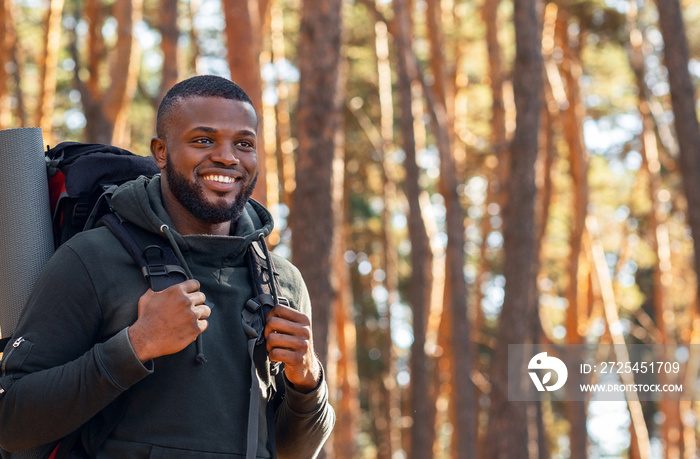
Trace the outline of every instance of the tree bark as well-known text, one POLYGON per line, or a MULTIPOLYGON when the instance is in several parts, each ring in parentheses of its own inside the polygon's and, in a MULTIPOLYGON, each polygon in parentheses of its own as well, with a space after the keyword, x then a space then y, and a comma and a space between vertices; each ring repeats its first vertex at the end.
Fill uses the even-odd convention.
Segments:
POLYGON ((431 46, 431 69, 434 79, 432 88, 423 88, 431 114, 431 121, 440 159, 440 172, 439 189, 444 199, 446 212, 446 226, 447 240, 445 268, 446 272, 445 295, 444 302, 451 311, 448 344, 453 358, 451 364, 452 371, 451 398, 450 409, 453 427, 452 456, 456 458, 475 458, 476 440, 476 415, 474 399, 474 387, 471 381, 472 360, 471 333, 467 312, 467 288, 464 272, 465 261, 464 256, 465 237, 464 230, 464 212, 459 198, 458 187, 459 183, 451 138, 451 127, 447 106, 448 80, 445 74, 444 41, 440 25, 438 2, 428 2, 426 13, 428 20, 428 36, 431 46))
MULTIPOLYGON (((280 200, 286 206, 291 207, 291 195, 295 188, 294 152, 291 131, 289 99, 289 84, 280 78, 276 83, 278 101, 274 106, 276 123, 275 139, 280 200)), ((270 6, 270 16, 272 63, 283 62, 286 58, 285 47, 283 9, 280 0, 273 0, 270 6)))
POLYGON ((44 141, 49 144, 53 143, 52 133, 53 129, 52 119, 56 88, 57 83, 56 78, 56 72, 58 64, 58 54, 61 42, 61 21, 64 4, 64 0, 50 0, 49 6, 44 25, 45 32, 44 41, 44 51, 39 64, 41 71, 41 82, 38 102, 36 111, 35 124, 42 128, 44 141))
POLYGON ((293 261, 300 270, 306 281, 314 309, 313 332, 315 348, 321 362, 325 365, 328 355, 328 325, 330 321, 330 310, 335 294, 332 276, 333 244, 335 233, 333 224, 336 205, 333 201, 333 163, 342 158, 342 146, 338 137, 342 130, 343 79, 341 75, 341 39, 342 33, 341 0, 304 0, 300 30, 299 59, 300 77, 297 119, 298 125, 298 156, 296 174, 297 185, 292 197, 293 211, 290 215, 289 222, 292 233, 292 251, 293 261))
MULTIPOLYGON (((224 0, 222 4, 226 23, 227 60, 231 74, 231 79, 244 89, 252 100, 259 118, 259 124, 257 145, 258 157, 258 181, 252 197, 262 203, 266 203, 267 191, 267 180, 265 144, 262 127, 263 112, 259 57, 262 50, 262 25, 264 21, 260 11, 261 5, 260 0, 224 0)), ((267 6, 267 1, 262 4, 267 6)))
POLYGON ((194 25, 195 18, 201 5, 201 0, 190 0, 189 4, 188 13, 190 24, 189 36, 190 40, 190 49, 187 61, 187 69, 189 74, 197 74, 198 60, 201 53, 199 43, 199 35, 198 31, 194 25))
MULTIPOLYGON (((588 155, 583 138, 583 121, 580 116, 586 111, 581 102, 579 81, 582 71, 580 61, 581 48, 577 44, 582 42, 581 36, 573 37, 569 35, 569 15, 565 8, 558 8, 555 29, 555 42, 563 51, 564 56, 559 71, 565 84, 565 103, 559 106, 564 137, 568 147, 570 171, 572 182, 573 205, 569 238, 568 285, 566 295, 568 306, 566 313, 566 342, 574 345, 583 343, 579 328, 580 311, 586 306, 579 294, 579 285, 583 280, 579 269, 583 235, 589 199, 588 170, 588 155)), ((586 404, 582 401, 565 401, 565 413, 570 425, 571 459, 584 459, 588 458, 586 417, 586 404)), ((575 385, 582 382, 579 374, 572 372, 571 383, 575 385)))
POLYGON ((409 62, 412 58, 412 26, 408 0, 394 0, 395 26, 395 44, 397 51, 397 85, 400 109, 400 129, 405 157, 404 163, 405 175, 404 188, 409 207, 408 220, 408 231, 411 244, 411 272, 409 284, 408 300, 413 312, 413 342, 411 348, 411 367, 410 405, 413 422, 410 433, 410 446, 409 457, 429 459, 433 457, 434 419, 432 408, 436 403, 430 395, 429 386, 431 371, 429 359, 425 352, 427 321, 431 292, 431 275, 433 258, 430 249, 427 231, 421 214, 420 201, 419 169, 416 160, 416 151, 411 83, 416 76, 409 62))
MULTIPOLYGON (((76 82, 79 89, 87 122, 84 134, 87 142, 111 144, 116 140, 124 143, 120 146, 129 147, 126 119, 136 87, 140 57, 137 40, 133 33, 134 24, 141 20, 142 12, 142 0, 117 0, 114 5, 114 18, 118 21, 117 42, 110 61, 109 85, 104 91, 100 85, 100 63, 106 53, 101 32, 102 19, 98 0, 91 0, 86 3, 86 14, 89 22, 88 55, 88 63, 89 77, 87 82, 83 82, 78 75, 81 66, 76 65, 76 82), (115 140, 115 134, 121 137, 115 140)), ((74 51, 74 59, 79 63, 76 49, 74 51)))
POLYGON ((381 215, 382 223, 382 244, 383 248, 382 267, 385 273, 384 285, 388 293, 386 320, 388 326, 382 330, 382 359, 384 366, 382 377, 383 411, 387 428, 384 434, 385 439, 379 447, 378 458, 392 458, 395 452, 401 450, 401 433, 398 422, 401 402, 399 392, 396 386, 395 362, 396 360, 391 333, 391 305, 399 302, 399 293, 398 289, 399 279, 396 242, 393 234, 391 219, 397 200, 395 165, 390 161, 387 155, 394 150, 393 129, 394 115, 393 111, 392 78, 389 57, 389 47, 387 25, 384 21, 376 21, 375 26, 375 45, 380 116, 380 126, 379 133, 381 142, 377 151, 381 157, 381 173, 383 207, 381 215))
POLYGON ((660 28, 664 42, 664 61, 667 68, 676 131, 680 153, 680 162, 688 210, 688 220, 695 247, 694 254, 695 271, 700 273, 700 250, 697 246, 697 241, 700 241, 700 126, 696 115, 694 89, 688 68, 689 56, 687 40, 679 0, 657 0, 660 28))
POLYGON ((344 257, 345 250, 349 247, 351 231, 348 212, 349 208, 349 180, 347 180, 348 168, 343 167, 343 195, 340 199, 343 203, 343 210, 338 213, 336 227, 340 229, 340 236, 338 240, 339 248, 336 252, 334 269, 338 279, 338 294, 334 305, 335 325, 336 330, 335 339, 339 355, 336 367, 336 376, 334 385, 339 396, 335 402, 335 406, 337 419, 336 423, 337 427, 333 435, 333 446, 336 459, 354 459, 357 455, 356 439, 358 432, 360 410, 359 401, 359 386, 357 362, 357 332, 353 316, 353 306, 352 289, 349 269, 344 257))
POLYGON ((159 94, 157 98, 157 104, 161 101, 169 89, 178 82, 178 69, 179 57, 178 48, 179 30, 177 22, 178 18, 178 0, 160 0, 160 13, 158 20, 157 27, 161 35, 161 48, 163 55, 163 61, 161 75, 161 80, 159 94))
POLYGON ((537 257, 535 239, 535 200, 536 196, 535 167, 538 151, 538 140, 543 82, 540 28, 535 0, 515 0, 514 5, 514 16, 516 39, 516 53, 514 73, 514 91, 517 114, 516 119, 516 128, 511 148, 511 166, 508 193, 509 198, 504 213, 504 247, 505 255, 504 272, 506 277, 505 296, 498 327, 498 343, 493 359, 491 375, 492 390, 484 457, 489 459, 528 458, 527 449, 523 447, 528 441, 526 403, 508 403, 507 394, 508 368, 507 344, 525 344, 529 338, 528 323, 523 318, 533 309, 529 303, 534 297, 532 290, 536 274, 532 268, 532 261, 537 257))
MULTIPOLYGON (((492 100, 491 105, 490 136, 493 159, 487 159, 486 164, 490 171, 487 190, 486 207, 488 213, 489 206, 496 204, 501 211, 506 198, 503 186, 507 177, 508 163, 508 150, 506 130, 506 114, 503 90, 504 79, 503 70, 503 53, 498 37, 499 29, 498 10, 501 0, 485 0, 480 11, 483 23, 486 29, 485 37, 488 57, 488 74, 492 100)), ((482 304, 483 295, 481 287, 486 280, 492 260, 488 256, 489 252, 486 237, 491 228, 489 217, 483 217, 480 226, 482 239, 477 276, 474 307, 476 311, 473 327, 474 331, 479 333, 483 330, 484 320, 482 304)))
MULTIPOLYGON (((650 109, 649 92, 645 80, 646 73, 644 45, 644 35, 638 24, 639 18, 635 3, 628 12, 627 24, 630 35, 630 64, 636 78, 638 90, 640 115, 642 119, 642 140, 643 165, 648 181, 648 194, 651 204, 651 211, 649 215, 649 239, 657 255, 653 268, 652 275, 654 320, 659 333, 659 342, 663 344, 673 344, 677 342, 677 337, 673 307, 670 303, 669 290, 672 280, 671 252, 669 242, 667 221, 668 216, 658 200, 658 193, 662 185, 661 168, 654 120, 650 109)), ((664 417, 664 422, 661 427, 662 436, 665 447, 664 458, 669 459, 683 456, 683 428, 679 402, 670 400, 661 400, 657 406, 664 417)), ((659 380, 662 384, 676 382, 670 376, 662 373, 659 380)), ((659 355, 657 357, 664 360, 673 356, 659 355)), ((661 355, 667 352, 666 346, 662 346, 661 355)))

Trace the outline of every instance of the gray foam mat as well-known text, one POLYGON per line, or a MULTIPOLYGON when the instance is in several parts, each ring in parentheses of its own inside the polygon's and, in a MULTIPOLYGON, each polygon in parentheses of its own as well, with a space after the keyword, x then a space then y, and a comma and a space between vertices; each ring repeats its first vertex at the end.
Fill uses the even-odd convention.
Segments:
POLYGON ((21 313, 39 273, 54 251, 46 167, 42 132, 40 128, 20 128, 0 131, 0 334, 7 337, 14 331, 21 313))

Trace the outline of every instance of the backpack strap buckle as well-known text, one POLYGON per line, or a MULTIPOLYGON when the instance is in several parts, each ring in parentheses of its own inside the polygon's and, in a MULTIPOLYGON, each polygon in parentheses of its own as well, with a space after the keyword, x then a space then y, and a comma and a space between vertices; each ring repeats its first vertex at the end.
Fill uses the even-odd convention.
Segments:
POLYGON ((146 259, 146 266, 143 267, 144 277, 158 276, 164 276, 168 274, 168 270, 163 260, 163 249, 156 245, 149 245, 144 250, 144 255, 146 259))

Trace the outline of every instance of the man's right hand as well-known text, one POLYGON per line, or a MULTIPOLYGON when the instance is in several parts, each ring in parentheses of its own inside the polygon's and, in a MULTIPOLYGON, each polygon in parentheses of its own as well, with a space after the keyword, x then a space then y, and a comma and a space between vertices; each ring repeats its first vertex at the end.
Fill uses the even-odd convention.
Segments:
POLYGON ((196 280, 191 279, 156 293, 150 289, 140 297, 138 304, 138 319, 128 330, 129 339, 136 354, 141 362, 146 362, 150 359, 179 352, 191 343, 206 329, 208 324, 206 320, 211 312, 210 308, 204 304, 205 295, 199 291, 200 283, 196 280))

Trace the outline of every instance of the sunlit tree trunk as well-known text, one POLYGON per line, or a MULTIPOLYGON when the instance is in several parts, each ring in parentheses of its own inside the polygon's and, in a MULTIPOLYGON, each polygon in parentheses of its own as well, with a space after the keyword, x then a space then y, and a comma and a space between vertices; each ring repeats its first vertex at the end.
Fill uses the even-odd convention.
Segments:
POLYGON ((471 332, 467 312, 467 287, 464 275, 464 247, 465 243, 464 226, 464 211, 461 205, 457 188, 459 183, 451 138, 451 125, 447 109, 448 79, 445 72, 444 41, 440 25, 440 10, 438 2, 428 2, 426 12, 428 27, 428 37, 431 47, 431 57, 430 68, 434 78, 432 88, 426 88, 433 129, 440 158, 440 175, 439 188, 445 202, 447 239, 446 260, 445 304, 451 312, 447 340, 452 358, 451 366, 452 374, 450 389, 450 411, 453 428, 452 454, 454 458, 468 458, 475 457, 476 442, 474 388, 471 382, 471 332))
MULTIPOLYGON (((674 116, 674 121, 680 153, 681 174, 683 179, 685 193, 688 204, 688 220, 694 241, 700 240, 700 128, 697 117, 694 92, 694 88, 688 68, 689 56, 687 40, 679 0, 656 0, 659 16, 659 25, 664 41, 664 62, 668 70, 668 76, 674 116)), ((696 244, 694 252, 694 265, 697 273, 700 269, 700 250, 696 244)))
POLYGON ((523 447, 528 441, 526 405, 521 403, 509 403, 507 397, 508 366, 507 344, 525 344, 529 337, 527 321, 523 320, 532 309, 529 303, 534 296, 531 291, 534 284, 532 262, 537 257, 535 241, 535 200, 536 196, 535 167, 538 151, 538 138, 541 109, 542 75, 542 62, 539 21, 534 0, 514 1, 514 17, 516 37, 516 52, 514 74, 514 90, 517 113, 516 128, 511 148, 511 166, 508 185, 508 200, 504 213, 504 247, 505 255, 504 272, 506 277, 505 296, 498 328, 498 342, 492 362, 491 379, 492 388, 488 427, 483 457, 488 459, 527 458, 529 453, 523 447))
MULTIPOLYGON (((491 215, 490 207, 498 205, 498 211, 502 210, 505 197, 502 187, 505 182, 508 166, 506 124, 506 114, 503 87, 504 77, 502 48, 498 39, 500 24, 498 18, 498 10, 501 0, 485 0, 481 9, 481 15, 486 31, 485 36, 489 66, 488 71, 492 102, 491 101, 490 137, 492 153, 486 161, 486 166, 490 172, 489 176, 486 203, 486 214, 491 215)), ((488 246, 486 238, 491 229, 490 218, 483 216, 480 226, 482 240, 475 293, 476 301, 474 307, 476 311, 473 327, 476 333, 480 333, 483 327, 482 286, 490 270, 491 261, 488 256, 488 246)))
MULTIPOLYGON (((700 238, 700 126, 696 115, 694 89, 688 68, 689 55, 685 28, 678 0, 656 1, 659 15, 659 24, 664 40, 664 62, 667 68, 674 116, 674 121, 680 154, 681 171, 687 203, 688 220, 694 242, 700 238)), ((680 427, 674 416, 671 417, 673 425, 669 426, 669 441, 673 445, 680 433, 675 430, 680 427)), ((694 262, 696 273, 700 270, 700 250, 695 243, 694 262)))
MULTIPOLYGON (((585 281, 579 270, 583 235, 589 199, 588 172, 588 155, 583 139, 583 116, 585 109, 581 103, 579 81, 582 71, 580 61, 580 35, 574 36, 569 33, 569 19, 567 10, 550 3, 546 9, 555 19, 553 42, 563 51, 563 58, 559 70, 563 84, 563 100, 558 104, 564 137, 568 148, 573 200, 570 233, 569 231, 568 285, 566 295, 568 306, 566 313, 566 343, 576 345, 582 342, 579 326, 580 311, 585 307, 585 298, 580 297, 579 284, 585 281)), ((582 401, 565 401, 565 413, 570 425, 571 459, 584 459, 588 458, 587 449, 586 404, 582 401)), ((572 373, 571 382, 575 385, 581 382, 579 374, 572 373)))
POLYGON ((187 70, 186 74, 197 74, 199 56, 200 56, 199 36, 197 28, 195 26, 195 18, 201 5, 201 0, 190 0, 188 10, 188 14, 190 25, 189 33, 190 43, 190 48, 188 53, 188 57, 186 65, 187 70))
POLYGON ((336 374, 333 386, 339 398, 333 401, 337 418, 333 436, 333 447, 335 458, 340 459, 353 459, 357 457, 356 439, 358 434, 360 413, 359 398, 359 386, 356 349, 357 335, 353 314, 353 306, 352 289, 350 275, 344 255, 345 251, 349 248, 351 232, 349 217, 349 191, 348 168, 344 166, 341 170, 335 170, 335 174, 343 174, 342 183, 342 196, 335 197, 343 203, 343 208, 336 216, 336 227, 340 232, 340 236, 337 240, 338 248, 335 253, 334 270, 338 278, 338 292, 334 306, 335 328, 335 342, 339 356, 336 366, 336 374))
MULTIPOLYGON (((639 19, 635 1, 631 2, 627 17, 628 29, 630 33, 630 49, 629 53, 630 63, 637 81, 640 114, 642 119, 642 142, 643 164, 648 181, 647 189, 652 208, 649 214, 649 225, 650 239, 657 255, 652 274, 654 314, 656 327, 659 333, 659 342, 665 344, 672 344, 676 342, 675 318, 669 295, 669 287, 672 281, 671 254, 668 228, 666 221, 668 216, 658 199, 658 194, 662 186, 658 146, 655 130, 655 123, 650 110, 649 95, 645 80, 646 70, 644 46, 645 37, 638 23, 639 19)), ((664 457, 668 459, 680 457, 684 448, 683 444, 682 425, 679 402, 670 400, 661 400, 658 404, 659 411, 663 414, 664 420, 661 429, 664 446, 664 457)), ((667 374, 661 373, 658 380, 663 384, 681 381, 672 381, 667 374)), ((662 355, 657 355, 661 361, 674 357, 663 355, 667 349, 663 348, 662 355)))
POLYGON ((313 331, 315 349, 322 364, 326 364, 328 357, 328 327, 331 322, 331 308, 335 295, 332 274, 333 254, 335 233, 334 216, 337 211, 337 204, 333 202, 334 188, 340 185, 333 181, 333 164, 343 159, 342 130, 342 112, 344 96, 344 78, 342 74, 341 51, 342 33, 341 0, 305 0, 303 4, 300 29, 299 60, 300 75, 297 120, 298 124, 298 158, 296 166, 296 179, 297 185, 292 197, 293 210, 288 221, 292 232, 292 259, 306 281, 314 310, 313 331))
MULTIPOLYGON (((274 107, 276 122, 275 141, 277 158, 278 180, 280 187, 280 202, 291 207, 291 195, 295 188, 294 153, 291 131, 291 121, 289 102, 289 86, 287 82, 281 79, 276 82, 277 96, 277 102, 274 107)), ((272 0, 270 8, 270 26, 272 57, 273 63, 282 62, 286 59, 285 47, 283 11, 280 0, 272 0)))
POLYGON ((61 21, 64 4, 64 0, 50 0, 44 24, 44 51, 38 64, 41 71, 40 89, 38 102, 35 114, 35 124, 42 128, 43 136, 45 143, 53 143, 52 133, 53 129, 53 109, 57 82, 56 77, 58 62, 58 54, 61 43, 61 21))
POLYGON ((9 32, 12 28, 11 23, 12 19, 11 10, 11 0, 0 0, 0 26, 4 32, 0 41, 0 62, 4 64, 0 66, 0 129, 5 129, 9 127, 11 118, 9 96, 8 77, 6 69, 6 63, 12 62, 11 55, 11 34, 9 32))
POLYGON ((161 41, 160 45, 163 55, 163 61, 161 73, 161 83, 157 103, 159 104, 166 93, 178 80, 179 59, 178 46, 179 33, 178 22, 178 0, 160 0, 160 13, 157 20, 157 27, 161 36, 161 41))
POLYGON ((392 215, 397 202, 396 181, 396 167, 387 155, 394 150, 393 131, 393 112, 392 79, 389 57, 389 47, 387 25, 384 21, 376 21, 375 26, 375 49, 377 61, 377 74, 380 115, 380 130, 381 145, 377 152, 381 155, 383 208, 381 217, 382 221, 383 268, 385 273, 384 285, 388 294, 386 319, 387 325, 382 338, 382 351, 384 370, 382 375, 383 415, 386 420, 385 442, 379 446, 379 458, 385 457, 389 459, 401 448, 400 413, 401 400, 396 381, 396 360, 391 333, 391 306, 399 302, 397 249, 392 227, 392 215))
MULTIPOLYGON (((262 102, 262 89, 260 75, 260 56, 262 49, 262 25, 265 19, 260 10, 261 6, 266 6, 268 2, 261 4, 261 0, 224 0, 222 4, 226 25, 227 60, 231 75, 231 79, 242 87, 250 97, 261 121, 259 126, 262 128, 263 107, 262 102)), ((252 197, 261 202, 266 204, 267 190, 267 180, 265 142, 263 134, 263 129, 259 129, 257 145, 258 157, 258 181, 252 197)))
POLYGON ((433 455, 432 447, 434 435, 433 412, 434 400, 429 391, 431 366, 425 350, 428 311, 430 302, 430 296, 432 259, 426 227, 421 214, 420 201, 419 169, 416 160, 416 146, 412 108, 412 96, 411 83, 416 77, 413 64, 408 64, 413 58, 411 45, 413 36, 409 0, 394 0, 395 25, 395 44, 397 52, 397 85, 400 109, 400 127, 403 149, 405 154, 404 167, 406 175, 404 185, 409 207, 408 219, 409 235, 411 243, 411 273, 408 294, 408 300, 413 310, 413 341, 411 349, 411 367, 410 405, 413 422, 410 433, 410 446, 409 457, 430 459, 433 455))
MULTIPOLYGON (((616 361, 621 362, 630 362, 629 355, 623 333, 619 326, 619 319, 618 307, 608 266, 605 260, 605 254, 599 236, 600 230, 596 221, 593 217, 588 217, 583 242, 591 262, 592 268, 592 273, 602 301, 607 329, 612 343, 616 361)), ((636 451, 640 459, 651 459, 651 447, 649 434, 639 398, 635 392, 626 392, 626 397, 633 430, 631 451, 636 451)), ((621 373, 620 377, 622 384, 634 384, 634 373, 621 373)))
MULTIPOLYGON (((88 60, 87 67, 89 76, 86 82, 79 77, 80 66, 76 65, 76 83, 81 93, 81 98, 87 122, 84 134, 86 142, 103 143, 116 143, 115 134, 119 134, 125 142, 128 138, 126 118, 136 87, 140 57, 137 41, 133 31, 134 24, 142 19, 142 0, 117 0, 114 5, 113 15, 118 22, 116 47, 111 52, 109 86, 103 90, 100 84, 101 76, 100 72, 101 62, 106 56, 105 44, 101 34, 102 18, 101 8, 98 0, 91 0, 86 3, 86 14, 89 23, 88 36, 88 60)), ((77 51, 74 51, 74 59, 78 62, 77 51)), ((128 147, 126 141, 121 147, 128 147)))
POLYGON ((131 8, 126 8, 126 4, 115 9, 115 17, 119 24, 118 35, 125 37, 130 33, 132 37, 128 45, 130 49, 126 49, 127 45, 126 40, 122 48, 118 47, 118 57, 111 69, 112 81, 118 81, 122 104, 120 108, 114 112, 114 135, 111 143, 125 148, 131 145, 131 133, 129 119, 129 115, 138 84, 138 77, 140 69, 141 51, 137 38, 134 33, 134 28, 142 19, 143 5, 141 0, 131 0, 131 8), (121 73, 123 73, 126 68, 126 73, 122 89, 121 73))

